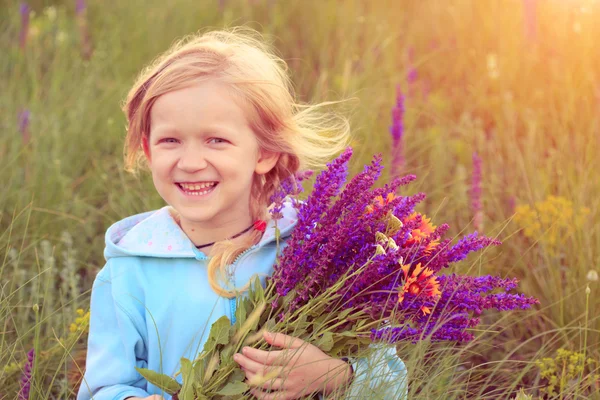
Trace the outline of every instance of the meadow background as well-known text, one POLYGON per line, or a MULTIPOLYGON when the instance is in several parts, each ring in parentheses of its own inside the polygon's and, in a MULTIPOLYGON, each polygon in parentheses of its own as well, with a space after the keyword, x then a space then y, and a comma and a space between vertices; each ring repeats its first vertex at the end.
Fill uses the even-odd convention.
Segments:
POLYGON ((103 265, 104 231, 117 219, 163 206, 147 173, 136 177, 124 172, 122 156, 125 120, 119 107, 139 70, 178 38, 201 29, 248 25, 268 35, 289 66, 299 99, 305 102, 350 99, 336 108, 350 117, 354 136, 353 174, 361 170, 374 153, 382 152, 389 174, 416 173, 417 179, 402 194, 425 191, 429 198, 417 208, 431 217, 433 224, 450 223, 452 236, 476 231, 503 241, 503 245, 469 257, 454 268, 456 272, 519 278, 521 292, 539 298, 540 305, 529 311, 484 314, 482 328, 473 343, 407 343, 398 350, 410 371, 410 399, 600 398, 600 99, 600 39, 600 0, 405 0, 291 1, 278 0, 66 1, 0 1, 0 341, 0 399, 16 399, 27 374, 32 374, 30 398, 74 398, 84 365, 90 290, 95 274, 103 265), (392 111, 400 97, 404 107, 394 113, 403 126, 402 135, 391 137, 392 111))

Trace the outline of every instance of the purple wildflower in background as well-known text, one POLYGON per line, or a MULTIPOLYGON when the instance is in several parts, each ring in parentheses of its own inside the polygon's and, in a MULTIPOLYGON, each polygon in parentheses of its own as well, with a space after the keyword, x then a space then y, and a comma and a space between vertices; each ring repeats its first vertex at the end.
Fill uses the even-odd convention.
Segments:
POLYGON ((477 231, 481 231, 483 228, 483 212, 481 199, 482 191, 482 160, 475 151, 472 156, 473 167, 471 187, 470 189, 471 207, 474 217, 474 226, 477 231))
POLYGON ((415 83, 418 77, 418 73, 415 67, 414 66, 414 48, 410 46, 408 53, 408 59, 409 65, 407 75, 407 81, 410 85, 411 84, 415 83))
POLYGON ((29 143, 30 139, 29 125, 30 119, 30 112, 28 109, 24 109, 19 113, 18 118, 19 131, 21 132, 23 142, 25 145, 29 143))
POLYGON ((76 15, 76 19, 79 29, 80 38, 81 54, 86 61, 90 59, 93 51, 91 41, 88 24, 87 13, 87 4, 85 0, 76 0, 75 9, 76 15))
POLYGON ((21 3, 20 6, 21 24, 19 38, 19 44, 21 49, 24 49, 26 45, 29 28, 30 10, 30 6, 26 3, 21 3))
POLYGON ((76 4, 75 11, 77 15, 84 13, 87 7, 86 1, 84 0, 76 0, 76 4))
POLYGON ((33 366, 35 355, 35 350, 31 349, 27 355, 27 361, 25 365, 23 373, 21 377, 20 384, 20 390, 18 396, 18 400, 28 400, 29 398, 31 382, 33 366))
POLYGON ((396 104, 392 110, 392 125, 389 129, 392 137, 392 155, 391 178, 397 178, 404 167, 403 143, 404 125, 404 111, 405 113, 404 102, 405 99, 398 84, 396 94, 396 104))

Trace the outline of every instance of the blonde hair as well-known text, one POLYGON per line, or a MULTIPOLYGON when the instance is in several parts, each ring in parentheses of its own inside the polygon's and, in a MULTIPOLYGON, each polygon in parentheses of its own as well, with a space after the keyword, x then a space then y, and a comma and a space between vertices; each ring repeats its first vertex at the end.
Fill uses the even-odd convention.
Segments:
MULTIPOLYGON (((125 145, 125 169, 135 174, 140 167, 147 167, 141 141, 150 134, 150 111, 157 98, 166 93, 187 87, 206 79, 216 79, 229 84, 236 94, 240 95, 248 105, 248 119, 261 149, 281 154, 275 166, 265 175, 255 174, 252 184, 250 206, 253 221, 260 219, 268 221, 267 209, 270 198, 283 180, 295 174, 299 169, 320 168, 348 145, 350 132, 347 119, 332 113, 321 113, 321 108, 334 102, 307 105, 297 104, 286 64, 264 40, 258 32, 246 27, 238 27, 227 30, 213 31, 187 36, 177 42, 142 71, 130 91, 123 107, 128 123, 125 145)), ((262 236, 262 232, 254 230, 237 244, 227 240, 215 243, 210 251, 212 256, 208 265, 208 279, 213 290, 220 295, 230 298, 236 295, 237 290, 227 290, 219 285, 218 278, 226 277, 226 268, 242 252, 258 242, 262 236)))

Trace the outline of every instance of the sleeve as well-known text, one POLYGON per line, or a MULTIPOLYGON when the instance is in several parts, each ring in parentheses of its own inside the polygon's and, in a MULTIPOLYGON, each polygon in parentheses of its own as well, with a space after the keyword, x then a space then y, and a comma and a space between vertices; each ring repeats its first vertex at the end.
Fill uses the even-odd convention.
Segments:
POLYGON ((115 301, 111 279, 110 263, 108 264, 99 272, 92 287, 89 330, 85 373, 77 396, 77 400, 93 399, 98 400, 122 400, 128 397, 146 397, 150 395, 144 390, 147 382, 133 367, 145 368, 147 364, 147 353, 143 337, 140 332, 141 324, 135 324, 130 314, 123 305, 115 301))
POLYGON ((395 346, 387 345, 371 345, 375 349, 368 358, 360 358, 351 360, 351 364, 354 371, 354 378, 347 391, 345 397, 346 400, 355 399, 391 399, 406 400, 408 397, 408 376, 406 367, 403 362, 397 355, 395 346))

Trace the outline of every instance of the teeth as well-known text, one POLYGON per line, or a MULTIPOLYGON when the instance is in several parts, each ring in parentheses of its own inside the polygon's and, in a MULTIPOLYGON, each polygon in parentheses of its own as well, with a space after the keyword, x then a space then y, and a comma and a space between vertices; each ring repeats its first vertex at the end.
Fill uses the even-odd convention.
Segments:
POLYGON ((192 184, 182 183, 180 184, 184 189, 189 190, 199 190, 207 188, 212 187, 217 183, 215 182, 211 182, 209 183, 192 184))
POLYGON ((189 194, 198 196, 207 194, 207 193, 211 192, 216 184, 216 182, 209 182, 211 183, 191 184, 181 183, 180 186, 189 194), (201 191, 198 190, 205 189, 208 188, 210 189, 199 192, 201 191))

